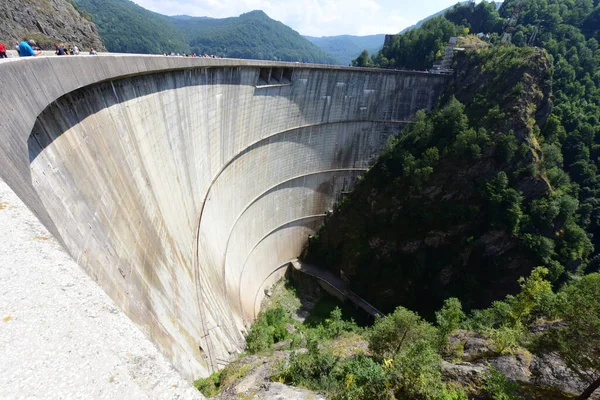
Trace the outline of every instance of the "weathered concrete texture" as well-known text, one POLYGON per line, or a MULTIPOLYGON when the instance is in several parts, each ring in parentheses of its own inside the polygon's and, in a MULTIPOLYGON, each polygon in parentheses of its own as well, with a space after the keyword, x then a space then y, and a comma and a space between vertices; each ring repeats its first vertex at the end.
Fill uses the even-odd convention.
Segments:
POLYGON ((390 134, 396 134, 418 109, 432 107, 447 79, 437 75, 257 61, 108 56, 99 58, 41 59, 0 63, 0 84, 7 89, 0 97, 8 118, 0 123, 0 173, 87 272, 190 379, 225 365, 243 347, 245 331, 257 312, 266 288, 280 277, 286 263, 298 255, 309 234, 313 234, 342 191, 348 190, 381 150, 390 134), (261 68, 288 68, 283 75, 291 77, 291 84, 257 87, 261 68), (37 79, 32 85, 24 84, 25 77, 37 79), (56 82, 52 76, 73 78, 56 82))
POLYGON ((174 369, 170 363, 131 321, 115 305, 107 296, 62 249, 4 182, 0 182, 0 399, 200 399, 205 398, 174 369))

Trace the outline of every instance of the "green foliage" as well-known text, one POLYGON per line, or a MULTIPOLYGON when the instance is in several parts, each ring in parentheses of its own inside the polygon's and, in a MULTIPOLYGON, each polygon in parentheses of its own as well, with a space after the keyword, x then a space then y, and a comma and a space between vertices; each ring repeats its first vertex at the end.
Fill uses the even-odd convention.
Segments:
POLYGON ((526 333, 520 324, 515 326, 507 325, 503 325, 497 328, 488 329, 485 333, 491 340, 495 347, 497 355, 501 355, 507 353, 512 353, 517 350, 522 342, 522 340, 526 333))
POLYGON ((247 373, 253 369, 255 365, 251 363, 245 363, 241 364, 237 363, 231 363, 223 369, 212 374, 208 377, 195 380, 193 384, 201 393, 207 397, 212 397, 217 395, 224 389, 232 385, 237 380, 244 377, 247 373))
POLYGON ((522 196, 517 190, 510 188, 507 174, 502 171, 497 174, 497 176, 490 180, 484 187, 484 198, 487 202, 490 212, 490 221, 492 226, 505 226, 514 234, 518 233, 523 214, 521 206, 523 200, 522 196))
POLYGON ((128 0, 74 0, 79 9, 92 15, 107 49, 112 52, 163 54, 161 53, 212 54, 223 57, 328 63, 335 63, 335 59, 282 23, 271 19, 261 11, 253 11, 237 17, 218 19, 203 17, 169 17, 149 11, 128 0))
POLYGON ((564 287, 559 293, 554 303, 558 311, 558 316, 562 319, 563 325, 549 330, 537 337, 533 348, 540 353, 555 352, 566 361, 568 366, 579 374, 582 379, 590 384, 600 377, 600 333, 600 273, 595 273, 576 279, 564 287))
POLYGON ((401 399, 435 399, 440 397, 444 387, 442 383, 441 368, 441 363, 442 359, 431 344, 424 340, 418 340, 414 342, 407 344, 405 348, 394 357, 390 373, 395 397, 401 399))
POLYGON ((381 51, 374 56, 375 63, 379 66, 383 67, 413 69, 422 70, 431 67, 435 59, 438 58, 441 51, 446 45, 450 36, 455 36, 462 30, 443 17, 438 17, 427 21, 418 29, 411 30, 403 34, 394 36, 393 39, 386 44, 381 51))
POLYGON ((450 298, 445 300, 442 308, 438 311, 435 314, 436 321, 438 330, 440 349, 444 349, 448 342, 449 335, 458 328, 464 319, 465 315, 462 309, 462 305, 458 299, 454 298, 450 298))
POLYGON ((522 397, 517 396, 516 392, 519 387, 517 383, 506 378, 501 372, 494 368, 490 368, 490 371, 486 379, 485 386, 485 392, 494 400, 518 400, 522 397))
POLYGON ((287 363, 280 367, 279 371, 274 374, 272 378, 276 380, 280 380, 288 384, 305 387, 312 390, 327 390, 332 389, 335 384, 330 375, 340 359, 330 351, 321 349, 317 346, 309 346, 308 352, 302 353, 292 352, 287 363))
POLYGON ((260 314, 259 317, 252 326, 247 337, 247 350, 250 354, 254 354, 268 350, 276 343, 287 339, 290 335, 285 325, 291 321, 287 315, 285 310, 279 306, 260 314))
POLYGON ((368 50, 365 49, 357 58, 352 60, 350 65, 357 67, 371 67, 374 65, 373 62, 370 57, 369 54, 368 50))
POLYGON ((388 359, 401 352, 412 344, 417 341, 424 341, 432 343, 435 341, 436 329, 431 325, 425 321, 415 313, 399 306, 393 313, 381 318, 377 319, 372 329, 368 334, 369 350, 377 357, 381 359, 388 359))
POLYGON ((386 373, 385 369, 371 358, 363 355, 358 355, 354 357, 349 358, 338 363, 332 372, 332 376, 337 382, 337 388, 333 391, 332 399, 375 399, 389 399, 389 392, 385 385, 386 383, 386 373))
POLYGON ((219 386, 220 372, 216 372, 205 378, 201 378, 194 381, 193 383, 196 389, 200 391, 203 395, 207 397, 211 397, 216 396, 219 392, 219 386))

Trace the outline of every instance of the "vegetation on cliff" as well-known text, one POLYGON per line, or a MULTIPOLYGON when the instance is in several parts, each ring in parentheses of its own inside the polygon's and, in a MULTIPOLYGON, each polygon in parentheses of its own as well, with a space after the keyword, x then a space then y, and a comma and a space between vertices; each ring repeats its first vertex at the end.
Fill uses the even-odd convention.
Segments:
MULTIPOLYGON (((459 296, 466 308, 480 307, 517 290, 516 279, 541 264, 549 269, 551 282, 559 285, 572 275, 597 270, 598 212, 598 151, 600 140, 600 49, 597 40, 599 26, 592 27, 600 6, 592 1, 538 1, 524 1, 520 19, 513 36, 516 45, 492 47, 467 53, 456 60, 454 81, 441 105, 429 115, 418 113, 414 124, 395 140, 350 196, 345 199, 311 243, 304 258, 338 273, 342 269, 350 279, 353 290, 388 311, 401 304, 429 315, 449 296, 459 296), (527 35, 537 26, 538 34, 534 37, 527 35), (537 47, 525 46, 532 38, 537 47)), ((427 21, 422 27, 397 37, 371 60, 377 66, 428 68, 450 35, 473 28, 490 34, 493 45, 516 2, 507 0, 498 12, 493 4, 484 3, 453 8, 444 16, 427 21)))
POLYGON ((208 378, 196 380, 195 385, 206 395, 226 399, 236 394, 242 397, 258 396, 265 387, 277 382, 322 393, 332 399, 396 399, 411 400, 514 399, 565 400, 578 393, 584 399, 600 384, 599 359, 600 340, 597 334, 600 322, 600 274, 594 273, 573 281, 558 291, 553 291, 551 283, 546 279, 549 270, 541 267, 533 270, 529 277, 519 279, 519 292, 493 304, 490 308, 464 313, 459 299, 449 298, 435 314, 435 322, 431 323, 404 307, 399 307, 387 316, 376 319, 372 326, 360 327, 329 298, 318 300, 306 296, 307 281, 300 287, 294 282, 302 276, 294 275, 291 282, 281 283, 272 290, 273 295, 253 326, 247 338, 247 353, 239 360, 208 378), (301 310, 308 304, 311 309, 309 316, 301 310))
MULTIPOLYGON (((525 348, 540 358, 530 364, 545 365, 562 359, 571 375, 562 380, 572 382, 577 375, 585 384, 567 390, 586 398, 600 386, 599 343, 599 271, 600 127, 600 3, 592 0, 524 0, 511 44, 500 44, 501 34, 517 2, 506 0, 500 9, 486 2, 453 8, 444 15, 427 21, 420 28, 398 36, 371 58, 366 52, 354 61, 356 65, 418 69, 430 68, 440 57, 449 37, 483 31, 490 46, 457 54, 453 65, 454 75, 447 93, 430 113, 418 112, 412 125, 390 142, 381 156, 350 195, 345 196, 318 234, 309 241, 303 260, 345 275, 352 290, 392 316, 397 314, 399 306, 418 312, 429 321, 435 320, 437 310, 454 297, 469 315, 459 326, 490 339, 497 353, 516 353, 525 348)), ((534 398, 532 394, 512 389, 498 398, 534 398)), ((492 371, 488 388, 511 386, 492 371)), ((390 348, 379 354, 371 347, 374 360, 396 359, 390 348)), ((420 347, 418 354, 424 358, 429 352, 420 347)), ((438 349, 442 358, 451 349, 438 349)), ((531 381, 538 390, 543 381, 531 381)), ((405 358, 399 364, 414 365, 405 358)), ((394 342, 384 335, 383 343, 394 342)), ((420 398, 437 398, 422 393, 420 398)))

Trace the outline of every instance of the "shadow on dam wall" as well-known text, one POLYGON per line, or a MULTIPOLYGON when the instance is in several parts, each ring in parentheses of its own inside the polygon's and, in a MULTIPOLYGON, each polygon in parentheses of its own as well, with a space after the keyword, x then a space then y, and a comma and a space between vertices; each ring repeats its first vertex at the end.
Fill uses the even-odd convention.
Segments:
POLYGON ((190 380, 223 366, 244 348, 244 335, 259 309, 265 289, 281 277, 288 262, 298 256, 309 235, 314 234, 342 192, 348 191, 379 153, 390 135, 397 134, 417 110, 431 107, 444 88, 448 77, 425 74, 239 60, 193 61, 154 57, 122 57, 128 61, 111 64, 102 59, 75 60, 73 65, 53 60, 0 64, 0 75, 18 78, 18 73, 56 74, 60 68, 90 68, 94 76, 74 87, 42 87, 37 99, 17 94, 11 99, 0 93, 0 104, 35 102, 30 116, 20 121, 17 108, 2 126, 0 156, 0 174, 76 260, 190 380), (269 67, 285 78, 285 83, 265 85, 262 78, 269 67))

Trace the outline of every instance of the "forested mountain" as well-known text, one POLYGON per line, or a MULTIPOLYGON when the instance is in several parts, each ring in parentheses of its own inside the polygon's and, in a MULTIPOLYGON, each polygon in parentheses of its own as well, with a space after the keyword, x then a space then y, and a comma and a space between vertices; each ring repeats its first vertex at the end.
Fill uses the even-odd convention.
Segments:
POLYGON ((377 34, 379 35, 358 36, 346 35, 323 37, 319 37, 303 36, 319 47, 325 52, 333 56, 340 65, 350 65, 351 61, 359 55, 365 48, 370 54, 377 52, 383 47, 383 43, 385 38, 385 34, 377 34))
POLYGON ((261 11, 253 11, 237 17, 221 19, 182 16, 170 17, 149 11, 128 0, 74 0, 78 7, 92 16, 109 51, 116 52, 145 53, 204 53, 227 57, 251 58, 273 60, 314 62, 321 63, 335 63, 335 59, 324 52, 287 26, 270 18, 261 11))
POLYGON ((418 69, 431 68, 450 36, 482 30, 491 34, 490 47, 457 57, 454 80, 446 98, 449 105, 429 115, 419 114, 415 124, 390 148, 333 215, 308 250, 307 259, 338 272, 341 268, 351 279, 353 289, 384 310, 392 310, 398 303, 429 314, 448 296, 458 296, 467 307, 481 307, 517 289, 516 279, 538 265, 546 266, 555 285, 568 279, 571 275, 598 270, 600 243, 600 54, 597 0, 524 0, 511 45, 505 47, 498 42, 507 18, 512 15, 516 0, 507 0, 498 11, 491 2, 452 8, 444 15, 425 22, 422 27, 397 36, 372 58, 375 66, 418 69))
MULTIPOLYGON (((364 54, 354 63, 390 68, 429 69, 439 59, 450 36, 465 36, 462 41, 477 43, 468 32, 486 32, 488 43, 455 54, 449 88, 431 113, 418 112, 413 123, 399 137, 391 139, 382 155, 350 194, 344 197, 305 250, 303 260, 345 276, 350 289, 389 315, 377 322, 367 337, 373 347, 398 339, 398 346, 374 361, 383 367, 380 375, 357 385, 363 394, 380 381, 386 382, 377 393, 393 390, 380 398, 427 399, 551 399, 590 399, 600 386, 600 195, 600 0, 506 0, 500 8, 485 2, 453 7, 446 13, 423 23, 421 27, 397 36, 369 60, 364 54), (496 348, 485 355, 467 355, 468 339, 452 339, 458 353, 449 353, 447 347, 436 350, 447 362, 426 371, 415 371, 426 363, 439 342, 424 345, 417 332, 411 350, 400 350, 411 333, 408 324, 419 325, 418 318, 410 320, 404 306, 433 321, 445 333, 450 314, 462 321, 462 305, 470 314, 454 334, 463 337, 476 334, 480 341, 491 340, 496 348), (441 370, 446 382, 458 382, 464 391, 480 388, 468 395, 448 395, 443 388, 428 392, 440 379, 441 370), (484 382, 461 378, 467 370, 476 376, 475 366, 485 363, 502 370, 500 374, 490 373, 484 382), (521 371, 537 364, 536 370, 523 377, 513 373, 518 357, 531 357, 533 352, 539 359, 521 364, 521 371), (552 383, 539 375, 560 365, 567 374, 552 383), (500 41, 509 18, 517 18, 511 42, 500 41), (406 391, 429 379, 430 383, 407 395, 406 391), (458 358, 460 366, 448 365, 458 358)), ((358 377, 363 370, 356 366, 351 372, 358 377)), ((376 398, 360 394, 354 398, 376 398)))

